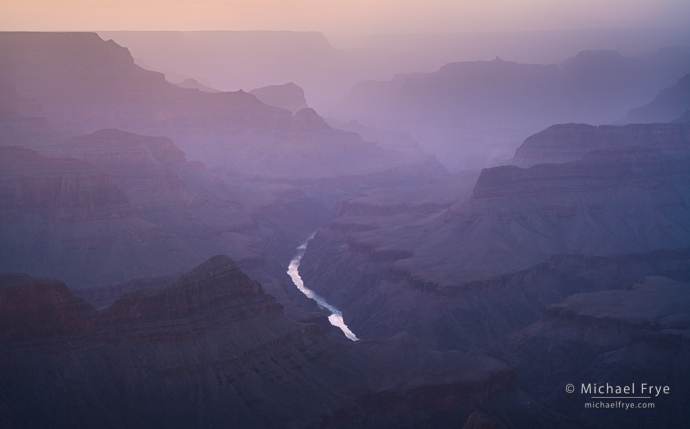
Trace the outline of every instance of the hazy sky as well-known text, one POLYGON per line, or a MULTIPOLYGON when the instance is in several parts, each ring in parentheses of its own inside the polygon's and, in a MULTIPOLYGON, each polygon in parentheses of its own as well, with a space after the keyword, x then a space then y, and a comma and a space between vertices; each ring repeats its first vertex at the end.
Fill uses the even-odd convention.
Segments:
POLYGON ((0 30, 78 30, 316 30, 334 36, 353 36, 383 33, 451 32, 577 28, 665 27, 690 28, 690 0, 1 0, 0 30))

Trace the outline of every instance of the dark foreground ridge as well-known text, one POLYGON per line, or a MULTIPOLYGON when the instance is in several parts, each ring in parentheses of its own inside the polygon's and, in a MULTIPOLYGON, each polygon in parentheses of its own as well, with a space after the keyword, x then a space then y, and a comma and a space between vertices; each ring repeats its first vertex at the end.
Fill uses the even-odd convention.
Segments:
MULTIPOLYGON (((365 340, 350 344, 333 342, 314 324, 299 323, 284 317, 282 306, 255 281, 246 276, 229 257, 216 256, 166 285, 153 284, 123 295, 101 313, 73 293, 60 281, 17 274, 0 274, 0 426, 5 427, 236 427, 248 428, 409 427, 453 427, 481 407, 506 402, 506 396, 517 403, 520 397, 514 373, 502 362, 490 357, 470 356, 457 351, 443 352, 426 350, 416 338, 401 334, 387 340, 365 340)), ((512 407, 504 407, 502 421, 511 420, 512 407)))

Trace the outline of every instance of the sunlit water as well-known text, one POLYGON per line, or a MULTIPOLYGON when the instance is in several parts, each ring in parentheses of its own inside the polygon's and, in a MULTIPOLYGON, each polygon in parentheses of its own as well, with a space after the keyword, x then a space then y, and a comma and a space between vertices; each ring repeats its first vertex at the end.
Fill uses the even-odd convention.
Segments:
POLYGON ((297 254, 291 261, 288 267, 288 274, 297 288, 309 298, 314 300, 321 307, 331 312, 331 314, 328 318, 331 324, 341 329, 347 338, 354 341, 359 340, 356 336, 348 327, 344 322, 342 314, 338 309, 326 302, 324 298, 318 295, 313 291, 305 286, 298 270, 301 260, 304 255, 308 242, 314 237, 313 233, 304 243, 297 248, 297 254))

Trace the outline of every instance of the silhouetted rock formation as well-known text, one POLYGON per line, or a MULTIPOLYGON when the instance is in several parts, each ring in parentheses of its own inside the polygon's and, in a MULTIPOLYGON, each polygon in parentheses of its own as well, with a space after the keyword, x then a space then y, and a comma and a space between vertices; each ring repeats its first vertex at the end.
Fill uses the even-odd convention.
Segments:
POLYGON ((594 124, 610 123, 624 115, 630 108, 647 102, 659 89, 669 85, 690 71, 690 50, 680 48, 663 50, 644 58, 626 58, 614 51, 584 51, 557 65, 522 64, 501 60, 451 63, 432 73, 401 74, 386 82, 362 82, 356 85, 344 101, 325 111, 327 115, 347 120, 351 119, 385 128, 401 129, 409 132, 422 148, 436 154, 450 170, 486 167, 504 161, 518 142, 535 132, 555 123, 580 122, 594 124))
POLYGON ((630 110, 626 116, 619 122, 624 123, 663 123, 670 122, 682 115, 690 108, 690 74, 679 79, 675 85, 661 90, 653 101, 641 107, 630 110))
POLYGON ((176 84, 178 86, 182 88, 197 89, 202 92, 213 93, 223 92, 218 90, 204 85, 200 83, 194 79, 188 78, 183 81, 176 84))
POLYGON ((290 111, 294 114, 300 110, 308 107, 302 88, 291 82, 283 85, 273 85, 255 89, 249 92, 256 96, 259 100, 268 105, 282 108, 290 111))
POLYGON ((427 427, 451 427, 483 404, 490 404, 495 393, 512 394, 516 389, 515 376, 504 363, 492 358, 425 350, 413 339, 403 335, 389 340, 340 344, 329 341, 315 325, 297 323, 283 316, 282 308, 273 297, 264 293, 260 284, 246 277, 229 258, 217 255, 168 285, 137 290, 124 295, 100 314, 58 282, 19 275, 0 275, 2 303, 23 311, 21 318, 0 316, 0 331, 4 337, 0 350, 0 387, 1 421, 3 425, 24 426, 152 427, 337 428, 391 428, 406 425, 432 425, 427 427))
POLYGON ((167 285, 175 280, 175 276, 163 276, 159 277, 134 279, 126 282, 103 286, 93 287, 85 289, 73 289, 74 293, 92 305, 98 310, 102 310, 113 304, 113 302, 125 294, 141 289, 167 285))
POLYGON ((97 324, 97 311, 83 300, 72 293, 63 282, 52 279, 37 279, 24 274, 0 273, 0 340, 4 343, 41 339, 66 335, 88 331, 94 329, 97 324))
POLYGON ((56 118, 78 124, 87 132, 114 128, 140 134, 169 136, 192 159, 202 160, 211 167, 219 167, 245 176, 287 180, 372 174, 403 167, 416 166, 423 168, 432 158, 416 149, 386 149, 363 142, 358 135, 328 128, 308 129, 288 111, 264 104, 253 95, 242 91, 235 92, 209 93, 177 86, 166 81, 163 74, 145 70, 135 64, 128 50, 111 41, 104 42, 94 33, 2 33, 0 37, 0 66, 3 72, 0 80, 15 86, 20 94, 36 99, 43 107, 49 119, 56 118))

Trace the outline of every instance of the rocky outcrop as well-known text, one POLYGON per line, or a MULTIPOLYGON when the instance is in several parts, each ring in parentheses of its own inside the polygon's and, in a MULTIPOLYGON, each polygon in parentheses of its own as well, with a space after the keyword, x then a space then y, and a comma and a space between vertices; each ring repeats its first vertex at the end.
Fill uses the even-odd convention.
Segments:
POLYGON ((243 320, 264 314, 282 314, 282 306, 270 295, 265 294, 260 284, 247 277, 227 256, 215 256, 193 270, 183 275, 178 279, 164 287, 148 288, 126 294, 103 312, 104 320, 111 320, 117 325, 139 324, 189 318, 202 312, 212 312, 221 307, 231 304, 235 307, 225 313, 233 322, 243 320))
POLYGON ((308 107, 306 101, 302 88, 291 82, 283 85, 272 85, 252 90, 249 92, 256 96, 259 100, 268 105, 278 107, 292 112, 293 114, 308 107))
POLYGON ((682 123, 677 124, 634 124, 622 126, 595 126, 583 124, 564 124, 554 125, 529 137, 516 149, 515 154, 509 163, 522 167, 528 167, 541 163, 561 163, 581 160, 586 153, 596 150, 620 150, 628 148, 640 148, 655 149, 674 156, 690 154, 690 126, 682 123))
POLYGON ((32 340, 61 336, 93 330, 97 327, 97 311, 82 299, 73 295, 63 282, 52 279, 37 279, 24 274, 14 274, 6 273, 0 275, 0 340, 4 343, 32 340))
POLYGON ((22 309, 23 318, 1 318, 0 331, 4 336, 0 351, 0 421, 7 426, 97 427, 128 426, 166 427, 329 428, 390 428, 404 426, 450 427, 451 422, 464 421, 477 407, 491 404, 494 394, 513 395, 517 388, 514 375, 504 363, 492 358, 426 350, 408 335, 386 340, 345 344, 329 341, 316 326, 295 322, 285 317, 275 298, 264 293, 260 284, 246 277, 229 258, 217 255, 168 285, 141 289, 124 295, 100 314, 57 281, 30 278, 24 275, 3 275, 0 290, 2 305, 6 302, 22 309))
POLYGON ((690 75, 686 75, 678 80, 676 84, 668 88, 662 89, 653 101, 641 107, 630 110, 626 116, 619 122, 624 123, 663 123, 670 122, 682 115, 690 108, 690 75))
POLYGON ((651 425, 674 426, 688 417, 684 402, 689 388, 684 384, 688 376, 687 360, 689 351, 688 335, 690 326, 690 285, 659 277, 647 277, 626 289, 573 295, 561 303, 548 307, 540 321, 498 343, 492 350, 495 355, 507 360, 519 373, 524 387, 560 412, 578 417, 600 427, 627 427, 642 428, 651 425), (584 402, 598 402, 591 395, 581 391, 581 384, 636 385, 635 395, 629 393, 621 395, 624 402, 654 402, 656 407, 638 413, 617 409, 596 409, 583 407, 584 402), (641 391, 641 383, 670 387, 670 394, 648 395, 641 391), (563 391, 566 383, 572 383, 577 387, 574 394, 569 395, 563 391), (631 399, 625 400, 625 396, 652 396, 646 399, 631 399))

